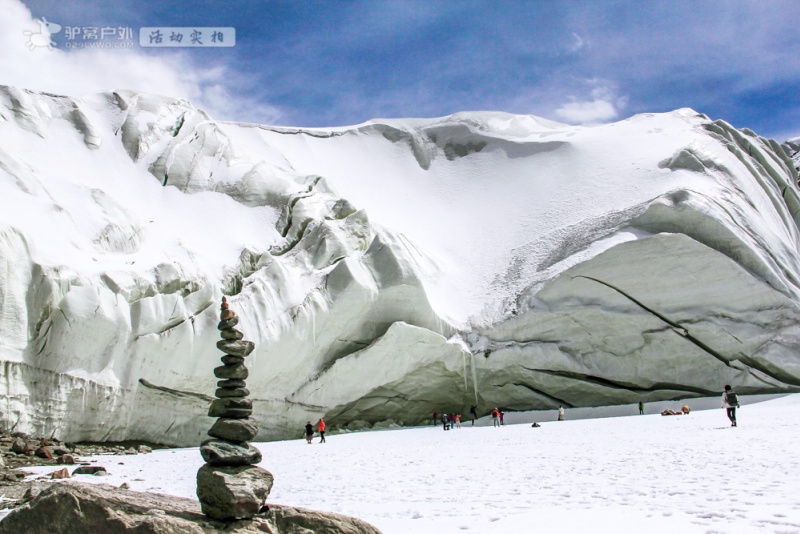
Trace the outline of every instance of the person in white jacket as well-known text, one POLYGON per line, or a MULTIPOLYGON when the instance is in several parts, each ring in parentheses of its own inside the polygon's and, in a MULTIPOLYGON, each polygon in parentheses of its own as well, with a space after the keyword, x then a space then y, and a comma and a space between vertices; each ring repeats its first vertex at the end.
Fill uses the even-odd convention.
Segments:
POLYGON ((730 385, 725 385, 723 394, 722 395, 722 407, 726 409, 727 416, 731 422, 732 427, 737 427, 736 416, 736 409, 739 405, 738 402, 738 398, 732 389, 730 385))

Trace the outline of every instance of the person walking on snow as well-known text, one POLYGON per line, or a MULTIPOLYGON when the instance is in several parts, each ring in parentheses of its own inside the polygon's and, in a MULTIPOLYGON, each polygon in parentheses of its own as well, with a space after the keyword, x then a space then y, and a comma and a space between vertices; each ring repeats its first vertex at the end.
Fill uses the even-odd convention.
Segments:
POLYGON ((498 427, 500 426, 499 421, 499 410, 496 408, 494 408, 491 413, 491 414, 493 421, 493 426, 498 427))
POLYGON ((564 419, 564 417, 565 411, 563 406, 559 406, 558 413, 558 421, 563 421, 564 419))
POLYGON ((644 413, 644 404, 641 400, 638 404, 638 407, 640 415, 643 415, 644 413))
POLYGON ((325 430, 326 426, 323 418, 320 418, 318 424, 318 431, 320 435, 320 439, 319 443, 324 443, 326 442, 325 437, 325 430))
POLYGON ((474 426, 474 423, 477 418, 477 405, 471 405, 470 409, 470 413, 472 421, 472 426, 474 426))
POLYGON ((313 432, 313 427, 310 421, 309 420, 305 426, 305 437, 308 444, 312 444, 313 432))
POLYGON ((449 419, 447 414, 446 413, 442 415, 442 420, 443 428, 445 431, 449 430, 449 419))
POLYGON ((461 414, 459 413, 455 415, 455 426, 456 428, 460 428, 461 426, 461 414))
POLYGON ((732 427, 737 427, 736 414, 736 410, 739 406, 738 396, 732 389, 730 385, 725 385, 723 394, 722 395, 722 407, 726 409, 727 416, 731 422, 732 427))
POLYGON ((503 426, 504 424, 504 415, 505 415, 503 411, 499 411, 499 415, 500 425, 503 426))
POLYGON ((435 411, 433 413, 433 424, 435 427, 438 423, 438 413, 439 412, 435 411))

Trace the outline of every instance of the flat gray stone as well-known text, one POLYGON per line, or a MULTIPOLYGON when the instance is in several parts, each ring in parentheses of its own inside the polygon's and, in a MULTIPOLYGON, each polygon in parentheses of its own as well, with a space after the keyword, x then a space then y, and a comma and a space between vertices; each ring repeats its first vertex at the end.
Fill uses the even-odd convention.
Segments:
POLYGON ((244 442, 254 439, 258 432, 258 425, 254 418, 241 419, 223 418, 219 418, 207 433, 212 437, 235 442, 244 442))
POLYGON ((204 440, 200 448, 201 455, 205 461, 214 466, 240 466, 258 464, 262 459, 262 455, 260 451, 252 445, 245 443, 236 443, 218 439, 204 440))
POLYGON ((239 340, 243 339, 243 333, 236 329, 232 328, 228 328, 221 331, 221 337, 226 340, 239 340))
POLYGON ((215 395, 217 398, 240 397, 247 397, 250 393, 248 389, 243 387, 241 388, 219 388, 215 391, 215 395))
POLYGON ((203 513, 216 520, 230 520, 240 518, 251 518, 259 512, 264 504, 273 484, 273 477, 267 470, 254 466, 226 467, 217 467, 206 464, 199 469, 197 476, 197 494, 203 513))
POLYGON ((235 365, 225 365, 214 368, 214 374, 217 378, 224 379, 229 379, 244 380, 249 376, 249 372, 246 366, 242 364, 235 365))
POLYGON ((238 315, 233 317, 233 318, 221 321, 218 324, 218 330, 223 331, 221 330, 231 329, 237 325, 239 321, 238 315))
POLYGON ((217 382, 217 388, 242 388, 246 387, 246 383, 244 380, 234 379, 230 379, 226 380, 221 380, 217 382))
POLYGON ((235 365, 244 363, 244 358, 237 356, 225 355, 221 357, 221 361, 226 365, 235 365))
POLYGON ((252 413, 252 401, 246 398, 234 397, 218 398, 211 403, 208 413, 209 417, 224 417, 240 419, 249 417, 252 413))
POLYGON ((249 355, 254 350, 255 346, 253 342, 245 340, 227 340, 223 339, 215 343, 218 349, 229 355, 245 357, 249 355))

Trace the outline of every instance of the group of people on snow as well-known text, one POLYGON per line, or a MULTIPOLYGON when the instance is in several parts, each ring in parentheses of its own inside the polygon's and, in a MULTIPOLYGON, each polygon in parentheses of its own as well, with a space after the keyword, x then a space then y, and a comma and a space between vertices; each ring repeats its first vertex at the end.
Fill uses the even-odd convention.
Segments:
MULTIPOLYGON (((736 410, 739 406, 738 396, 729 385, 725 385, 722 395, 722 405, 733 428, 737 426, 736 415, 736 410)), ((434 426, 441 423, 445 431, 455 428, 461 428, 462 413, 449 414, 443 413, 440 420, 438 411, 433 411, 433 422, 434 426)), ((489 411, 495 427, 503 426, 505 413, 496 407, 489 411)), ((683 405, 680 411, 675 411, 668 409, 663 410, 660 415, 688 415, 691 410, 688 405, 683 405)), ((314 436, 314 426, 309 420, 305 426, 305 439, 310 445, 314 436)), ((325 443, 325 420, 321 417, 317 424, 317 431, 320 437, 319 443, 325 443)), ((470 405, 470 415, 473 427, 477 416, 477 405, 470 405)), ((564 421, 565 412, 564 405, 560 405, 557 412, 557 421, 564 421)), ((639 413, 644 415, 644 403, 640 401, 638 405, 639 413)), ((537 422, 531 426, 540 427, 537 422)))
MULTIPOLYGON (((312 444, 312 440, 314 436, 314 429, 311 421, 307 421, 307 423, 305 426, 305 438, 308 444, 312 444)), ((326 426, 323 418, 320 418, 317 424, 317 429, 319 433, 320 437, 320 441, 317 443, 325 443, 325 430, 326 426)))

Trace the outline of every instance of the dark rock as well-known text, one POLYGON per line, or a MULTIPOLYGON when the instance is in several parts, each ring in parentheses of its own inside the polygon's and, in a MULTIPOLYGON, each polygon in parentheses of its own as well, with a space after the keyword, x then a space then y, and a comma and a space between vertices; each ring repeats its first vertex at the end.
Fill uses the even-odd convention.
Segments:
POLYGON ((237 442, 243 442, 251 440, 258 434, 258 425, 254 418, 241 419, 219 418, 208 432, 209 435, 216 438, 237 442))
POLYGON ((239 408, 229 408, 219 411, 209 411, 209 417, 233 418, 241 419, 250 417, 253 413, 253 409, 239 408))
POLYGON ((62 446, 55 446, 52 450, 53 456, 57 457, 65 454, 69 454, 70 450, 62 446))
POLYGON ((267 470, 254 466, 228 467, 216 467, 206 464, 197 473, 197 493, 203 513, 214 519, 221 520, 229 520, 237 518, 251 518, 257 514, 264 504, 273 484, 273 476, 267 470))
POLYGON ((235 365, 244 363, 244 358, 239 356, 225 355, 221 357, 221 361, 226 365, 235 365))
POLYGON ((240 364, 238 365, 226 365, 214 368, 214 374, 217 378, 224 379, 231 379, 244 380, 249 376, 248 370, 244 365, 240 364))
POLYGON ((246 387, 246 383, 244 380, 234 379, 228 380, 222 380, 217 382, 217 388, 242 388, 246 387))
POLYGON ((71 465, 75 464, 75 457, 70 454, 64 454, 58 457, 58 464, 71 465))
POLYGON ((217 398, 236 397, 244 397, 248 396, 250 392, 247 388, 219 388, 215 391, 215 395, 217 398))
POLYGON ((201 455, 205 461, 214 466, 241 466, 257 464, 262 461, 262 456, 259 450, 253 446, 246 443, 239 444, 217 439, 211 439, 203 442, 200 448, 201 455))
POLYGON ((17 437, 13 442, 11 447, 11 451, 18 454, 26 454, 29 448, 25 439, 21 437, 17 437))
POLYGON ((40 458, 49 459, 53 459, 53 457, 52 453, 49 449, 49 448, 45 446, 42 446, 35 450, 35 455, 40 458))
POLYGON ((221 338, 228 340, 240 340, 244 337, 242 332, 233 328, 229 328, 231 329, 226 329, 221 331, 221 338))
POLYGON ((106 472, 105 467, 101 466, 81 466, 73 470, 72 476, 79 475, 95 475, 100 472, 106 472))
POLYGON ((254 342, 243 340, 227 340, 223 339, 215 343, 218 349, 229 355, 245 357, 249 355, 254 350, 255 346, 254 342))
POLYGON ((276 534, 323 533, 360 534, 381 534, 374 527, 358 519, 336 514, 270 504, 269 510, 259 514, 248 520, 225 523, 215 521, 202 515, 198 501, 168 495, 121 490, 104 484, 85 484, 81 483, 53 484, 48 481, 38 483, 43 489, 35 499, 8 515, 0 524, 0 534, 102 533, 107 534, 208 534, 219 532, 234 534, 262 534, 269 532, 276 534))
POLYGON ((252 401, 245 398, 230 397, 228 398, 218 398, 211 403, 208 413, 209 417, 230 417, 238 419, 249 417, 252 413, 252 401))
POLYGON ((237 325, 239 321, 239 318, 235 316, 235 317, 226 320, 220 321, 217 328, 221 331, 227 329, 231 329, 237 325))

